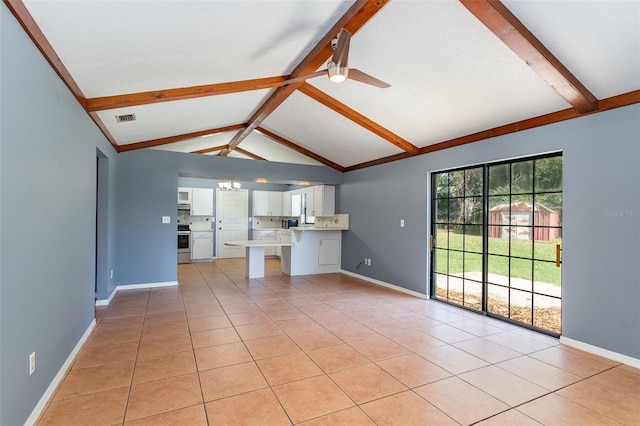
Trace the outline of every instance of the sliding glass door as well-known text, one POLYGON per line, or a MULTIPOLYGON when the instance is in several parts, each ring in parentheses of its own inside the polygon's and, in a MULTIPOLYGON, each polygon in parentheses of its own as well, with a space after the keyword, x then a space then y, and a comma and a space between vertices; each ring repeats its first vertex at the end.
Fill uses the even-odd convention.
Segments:
POLYGON ((432 176, 432 297, 513 321, 554 334, 561 334, 561 263, 560 259, 562 231, 562 156, 557 155, 547 156, 440 172, 432 176))

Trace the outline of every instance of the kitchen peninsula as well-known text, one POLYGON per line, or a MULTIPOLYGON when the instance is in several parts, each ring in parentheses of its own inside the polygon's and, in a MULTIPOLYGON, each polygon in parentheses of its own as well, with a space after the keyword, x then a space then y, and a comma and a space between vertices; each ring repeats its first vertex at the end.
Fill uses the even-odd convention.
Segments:
POLYGON ((291 276, 340 272, 341 266, 342 231, 348 230, 348 214, 347 217, 346 223, 341 220, 330 223, 320 223, 315 226, 305 226, 290 228, 292 241, 265 240, 229 241, 226 245, 241 246, 246 247, 246 277, 251 278, 259 278, 264 276, 264 247, 281 246, 281 272, 291 276))

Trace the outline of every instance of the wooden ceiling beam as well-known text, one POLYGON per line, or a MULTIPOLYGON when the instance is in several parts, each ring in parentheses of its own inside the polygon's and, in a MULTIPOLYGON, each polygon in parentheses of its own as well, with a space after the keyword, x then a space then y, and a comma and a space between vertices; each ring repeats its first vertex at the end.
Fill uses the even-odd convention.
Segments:
POLYGON ((325 165, 341 172, 345 171, 344 167, 327 159, 292 142, 286 139, 281 136, 261 127, 257 127, 255 130, 260 133, 273 140, 297 152, 313 159, 325 165))
POLYGON ((505 44, 525 62, 562 97, 574 107, 579 113, 588 113, 598 109, 598 99, 558 60, 525 26, 504 4, 497 0, 460 0, 460 2, 505 44))
POLYGON ((281 87, 287 76, 278 76, 276 77, 271 77, 247 80, 187 87, 135 93, 111 96, 86 99, 86 109, 91 112, 119 108, 173 101, 236 93, 248 91, 281 87))
POLYGON ((417 154, 420 149, 406 140, 385 128, 320 90, 310 84, 305 82, 300 86, 299 91, 319 102, 357 124, 386 140, 406 152, 417 154))
POLYGON ((190 153, 197 154, 206 154, 212 152, 219 151, 225 149, 228 145, 224 144, 226 145, 223 145, 207 148, 195 151, 193 151, 190 153))
POLYGON ((235 151, 243 155, 255 160, 267 161, 266 159, 259 156, 250 152, 239 147, 236 147, 235 151))
MULTIPOLYGON (((559 122, 581 117, 585 116, 573 108, 569 108, 540 116, 516 122, 479 132, 430 145, 420 148, 420 155, 426 154, 495 137, 559 122)), ((600 100, 599 105, 599 110, 593 111, 587 115, 603 112, 609 110, 640 103, 640 90, 630 92, 600 100)), ((398 160, 410 156, 399 154, 401 155, 388 157, 381 159, 355 165, 345 168, 345 172, 357 170, 398 160)))
POLYGON ((25 31, 49 63, 54 70, 67 86, 80 104, 84 107, 85 103, 85 98, 81 90, 45 36, 24 4, 21 0, 4 0, 4 2, 11 11, 25 31))
MULTIPOLYGON (((333 52, 330 45, 331 40, 337 35, 341 28, 344 28, 353 35, 369 21, 389 0, 370 1, 366 0, 357 0, 352 6, 335 24, 310 52, 294 69, 288 78, 296 78, 314 72, 324 64, 331 56, 333 52)), ((303 82, 297 82, 279 88, 261 105, 247 123, 247 127, 236 135, 229 144, 229 148, 220 154, 224 156, 234 149, 300 86, 303 82)))
POLYGON ((146 148, 168 144, 205 136, 209 136, 229 131, 233 131, 241 129, 245 127, 245 124, 237 124, 228 126, 189 133, 156 139, 118 146, 118 151, 122 152, 146 148))

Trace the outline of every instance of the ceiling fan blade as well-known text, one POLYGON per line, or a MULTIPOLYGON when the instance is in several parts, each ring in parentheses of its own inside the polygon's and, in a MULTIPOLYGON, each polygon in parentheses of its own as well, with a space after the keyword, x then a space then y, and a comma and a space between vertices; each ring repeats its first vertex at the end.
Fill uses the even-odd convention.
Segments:
POLYGON ((327 75, 327 69, 319 71, 313 73, 294 78, 286 80, 281 84, 286 85, 306 80, 312 78, 313 78, 324 75, 327 75))
POLYGON ((381 88, 386 88, 391 86, 387 83, 376 78, 357 69, 349 69, 349 73, 348 78, 354 80, 381 88))
POLYGON ((351 34, 343 28, 340 32, 338 37, 338 41, 333 55, 332 60, 337 66, 342 67, 348 67, 348 57, 349 49, 351 34))

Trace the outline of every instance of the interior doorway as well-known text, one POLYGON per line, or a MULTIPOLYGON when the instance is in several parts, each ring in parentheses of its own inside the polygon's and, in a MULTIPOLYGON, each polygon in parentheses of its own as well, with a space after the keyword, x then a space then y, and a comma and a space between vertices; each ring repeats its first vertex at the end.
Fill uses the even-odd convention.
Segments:
POLYGON ((445 171, 432 174, 431 272, 431 297, 452 303, 556 335, 561 333, 561 309, 562 191, 562 154, 552 154, 543 156, 445 171))
POLYGON ((248 240, 248 190, 244 189, 236 190, 226 190, 216 189, 216 258, 236 258, 245 257, 245 247, 231 246, 224 245, 227 241, 248 240))
POLYGON ((109 159, 98 149, 96 149, 96 201, 95 234, 95 269, 94 290, 96 299, 105 299, 108 295, 107 293, 109 280, 108 263, 108 203, 109 181, 109 159))

